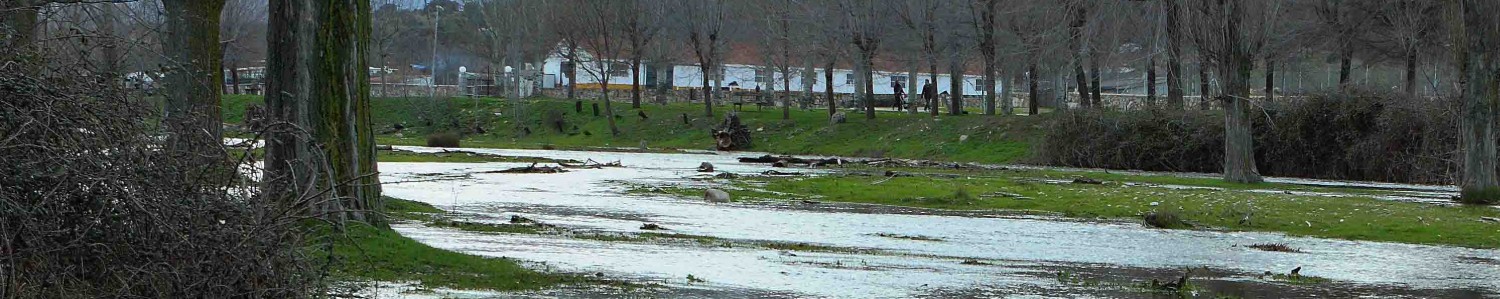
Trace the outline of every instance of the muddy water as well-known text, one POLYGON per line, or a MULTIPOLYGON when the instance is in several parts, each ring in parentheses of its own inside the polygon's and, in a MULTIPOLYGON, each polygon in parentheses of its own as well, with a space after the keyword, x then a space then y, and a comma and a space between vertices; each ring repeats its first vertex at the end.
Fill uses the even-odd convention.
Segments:
MULTIPOLYGON (((737 203, 723 204, 671 197, 626 195, 619 182, 700 187, 715 185, 694 170, 702 162, 712 162, 719 171, 747 174, 770 170, 768 166, 736 163, 735 157, 760 154, 713 155, 474 149, 485 153, 622 163, 627 167, 580 170, 557 174, 486 174, 480 172, 524 165, 516 163, 381 163, 382 181, 389 196, 427 202, 481 221, 498 221, 514 214, 569 228, 618 232, 638 232, 642 223, 657 223, 675 233, 712 236, 727 239, 802 242, 835 247, 873 249, 877 253, 788 252, 755 248, 594 241, 553 236, 480 234, 410 225, 395 226, 400 233, 437 247, 491 256, 503 256, 543 263, 549 270, 604 274, 614 277, 759 297, 940 297, 1032 294, 1039 295, 1126 297, 1144 296, 1127 286, 1155 278, 1167 281, 1193 266, 1202 283, 1219 292, 1253 297, 1344 296, 1482 297, 1500 295, 1500 251, 1294 237, 1265 233, 1230 233, 1146 229, 1132 223, 1100 223, 979 213, 960 213, 825 203, 814 205, 737 203), (1301 274, 1327 278, 1336 282, 1313 287, 1276 283, 1254 277, 1266 271, 1282 273, 1301 266, 1301 274), (1242 247, 1253 243, 1285 243, 1305 253, 1266 252, 1242 247), (917 236, 938 241, 883 237, 879 234, 917 236), (1082 278, 1080 282, 1058 278, 1058 272, 1082 278), (687 281, 688 274, 703 281, 687 281)), ((577 292, 562 297, 590 297, 577 292)))

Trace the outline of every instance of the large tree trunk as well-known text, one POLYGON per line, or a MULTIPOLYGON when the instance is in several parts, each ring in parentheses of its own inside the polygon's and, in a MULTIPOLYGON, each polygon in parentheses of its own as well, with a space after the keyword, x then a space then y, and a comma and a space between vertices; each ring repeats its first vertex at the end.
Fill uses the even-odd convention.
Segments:
POLYGON ((961 115, 963 111, 963 99, 964 93, 962 87, 964 79, 963 65, 961 60, 955 53, 954 57, 950 57, 950 102, 949 111, 950 115, 961 115))
POLYGON ((220 148, 222 144, 222 127, 220 107, 223 80, 221 46, 219 42, 219 18, 224 4, 224 0, 164 0, 162 4, 165 11, 162 52, 170 65, 165 78, 166 114, 163 120, 168 135, 168 148, 193 165, 210 165, 223 162, 227 155, 220 148))
POLYGON ((799 109, 804 110, 809 109, 809 105, 813 102, 813 89, 815 82, 816 73, 813 60, 808 58, 804 58, 804 66, 801 77, 802 91, 801 99, 799 102, 799 109))
MULTIPOLYGON (((789 120, 790 118, 791 101, 790 90, 790 68, 784 66, 782 69, 782 80, 783 86, 781 96, 783 111, 783 120, 789 120)), ((790 64, 790 59, 785 59, 783 64, 790 64)), ((775 88, 773 83, 772 89, 775 88)))
POLYGON ((1033 60, 1028 66, 1027 76, 1028 84, 1028 115, 1038 115, 1040 104, 1038 86, 1038 76, 1037 63, 1033 60))
POLYGON ((1351 43, 1347 41, 1348 37, 1341 37, 1339 59, 1339 82, 1340 88, 1347 88, 1348 86, 1352 71, 1352 65, 1353 47, 1351 43))
POLYGON ((831 117, 837 113, 837 106, 835 97, 834 80, 834 73, 835 61, 830 54, 830 59, 827 63, 824 70, 825 96, 827 102, 828 112, 831 117))
MULTIPOLYGON (((567 55, 568 63, 564 69, 562 70, 568 82, 566 86, 566 96, 568 100, 576 100, 577 67, 578 62, 577 55, 577 46, 576 41, 569 40, 567 48, 567 55)), ((578 113, 582 111, 574 111, 578 113)))
POLYGON ((1415 49, 1410 49, 1406 55, 1405 60, 1405 71, 1404 76, 1403 91, 1409 96, 1416 97, 1417 63, 1417 54, 1415 49))
POLYGON ((1199 90, 1199 94, 1200 98, 1199 105, 1200 110, 1210 110, 1210 101, 1212 97, 1212 93, 1209 82, 1210 79, 1207 65, 1209 62, 1206 56, 1203 56, 1198 64, 1199 90))
POLYGON ((1000 97, 1001 113, 1008 116, 1014 115, 1013 90, 1019 80, 1020 80, 1019 75, 1011 71, 1009 76, 1001 76, 1006 84, 1001 86, 1002 92, 1000 97))
POLYGON ((1070 34, 1069 44, 1069 50, 1072 54, 1071 58, 1074 69, 1074 74, 1078 93, 1080 98, 1079 102, 1084 108, 1091 107, 1092 103, 1089 96, 1089 91, 1087 79, 1084 70, 1083 52, 1085 51, 1083 43, 1083 27, 1086 23, 1086 8, 1080 3, 1074 3, 1075 7, 1069 30, 1070 34))
POLYGON ((1182 83, 1181 54, 1181 30, 1179 27, 1179 16, 1177 0, 1162 0, 1166 9, 1166 27, 1168 46, 1167 93, 1167 106, 1171 109, 1182 109, 1185 103, 1182 83))
POLYGON ((266 102, 274 122, 293 125, 300 129, 285 127, 273 130, 267 143, 266 174, 266 193, 275 200, 298 195, 300 191, 312 189, 329 203, 320 210, 306 210, 301 212, 335 219, 363 221, 380 226, 385 226, 374 148, 374 135, 371 129, 368 67, 367 62, 371 25, 369 0, 303 1, 275 0, 270 2, 270 29, 268 33, 266 102))
POLYGON ((700 64, 700 71, 702 75, 703 95, 705 112, 705 115, 710 118, 714 117, 713 106, 713 89, 710 85, 710 74, 712 67, 708 66, 710 62, 702 61, 700 64))
POLYGON ((1147 106, 1156 106, 1156 101, 1157 92, 1155 87, 1155 83, 1157 79, 1157 73, 1155 67, 1155 59, 1154 55, 1147 58, 1147 66, 1146 64, 1147 76, 1145 86, 1147 94, 1146 103, 1147 106))
POLYGON ((875 119, 875 96, 873 92, 873 50, 868 53, 864 54, 864 65, 861 76, 863 77, 862 87, 864 91, 865 115, 867 119, 875 119))
POLYGON ((906 107, 909 114, 916 114, 918 105, 916 100, 912 99, 914 94, 918 94, 919 87, 918 86, 917 70, 919 63, 917 60, 913 59, 914 60, 909 60, 908 81, 905 87, 906 107))
POLYGON ((1101 96, 1101 88, 1100 83, 1101 79, 1100 62, 1097 53, 1090 53, 1090 63, 1091 83, 1090 87, 1092 106, 1097 107, 1102 107, 1103 104, 1101 96))
POLYGON ((638 54, 636 57, 632 58, 631 64, 632 84, 631 88, 632 92, 631 105, 632 109, 641 109, 641 93, 640 82, 641 72, 640 74, 642 64, 638 54))
POLYGON ((1252 134, 1252 123, 1250 117, 1249 81, 1252 64, 1251 56, 1242 44, 1241 25, 1243 18, 1242 3, 1235 1, 1222 1, 1210 10, 1210 19, 1218 23, 1220 37, 1215 50, 1222 55, 1217 61, 1223 88, 1222 94, 1219 98, 1225 107, 1225 141, 1224 180, 1236 183, 1258 183, 1263 181, 1256 168, 1252 134))
POLYGON ((1491 48, 1499 37, 1500 32, 1493 28, 1487 28, 1494 20, 1485 20, 1479 18, 1494 18, 1497 6, 1491 3, 1477 3, 1465 0, 1448 0, 1444 6, 1444 21, 1447 25, 1454 51, 1455 65, 1458 71, 1460 115, 1460 149, 1462 172, 1458 183, 1463 199, 1472 202, 1495 202, 1500 199, 1500 180, 1497 180, 1496 165, 1497 154, 1494 118, 1500 97, 1500 68, 1497 64, 1497 49, 1491 48))
POLYGON ((985 7, 981 12, 981 24, 982 28, 981 33, 980 50, 984 61, 983 88, 984 105, 983 113, 986 115, 996 115, 996 96, 994 92, 997 80, 995 80, 996 71, 996 48, 995 25, 997 10, 997 0, 986 0, 982 2, 985 7))
POLYGON ((1265 67, 1266 67, 1264 92, 1265 96, 1265 103, 1271 103, 1274 99, 1274 90, 1275 86, 1274 82, 1275 74, 1275 60, 1270 57, 1266 57, 1264 63, 1265 67))

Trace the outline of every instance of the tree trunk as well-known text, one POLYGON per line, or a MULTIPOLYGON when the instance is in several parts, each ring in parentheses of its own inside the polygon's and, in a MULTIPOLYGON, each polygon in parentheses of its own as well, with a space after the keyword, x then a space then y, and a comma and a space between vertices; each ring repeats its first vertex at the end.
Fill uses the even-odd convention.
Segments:
POLYGON ((1071 58, 1074 69, 1074 74, 1078 92, 1080 99, 1079 101, 1080 105, 1086 108, 1091 107, 1092 103, 1089 96, 1087 79, 1083 67, 1083 53, 1084 51, 1082 37, 1083 31, 1082 27, 1086 24, 1086 9, 1081 3, 1074 3, 1076 6, 1070 26, 1070 41, 1069 50, 1072 54, 1071 58))
POLYGON ((1147 58, 1147 66, 1146 64, 1147 76, 1145 86, 1147 94, 1146 103, 1147 106, 1155 106, 1156 104, 1155 100, 1157 93, 1155 87, 1155 83, 1157 79, 1157 73, 1155 67, 1155 60, 1154 55, 1147 58))
POLYGON ((640 86, 641 68, 641 60, 638 56, 632 59, 631 64, 632 84, 631 88, 632 92, 631 105, 632 109, 641 109, 641 90, 640 86))
MULTIPOLYGON (((782 80, 783 86, 781 96, 783 110, 783 114, 782 116, 783 120, 790 120, 791 99, 790 94, 790 67, 782 67, 782 80)), ((790 64, 790 59, 786 59, 782 64, 790 64)), ((775 88, 773 83, 772 89, 775 88)))
POLYGON ((306 213, 341 220, 363 221, 384 227, 378 170, 375 163, 374 137, 370 121, 369 79, 367 61, 371 23, 369 0, 338 0, 334 1, 270 1, 266 103, 275 121, 295 125, 307 131, 285 128, 273 130, 267 143, 266 178, 268 194, 275 199, 285 199, 309 188, 329 202, 324 211, 302 211, 306 213))
POLYGON ((828 110, 830 117, 837 113, 834 84, 834 73, 835 61, 830 55, 830 59, 826 64, 824 73, 825 81, 824 79, 825 87, 825 94, 828 110))
POLYGON ((1039 98, 1038 83, 1037 63, 1033 60, 1028 66, 1027 76, 1028 84, 1028 115, 1038 115, 1040 102, 1039 98))
POLYGON ((1270 57, 1266 57, 1264 63, 1266 68, 1264 92, 1265 96, 1265 103, 1272 103, 1274 99, 1274 90, 1275 86, 1274 82, 1275 74, 1275 60, 1270 57))
POLYGON ((1181 30, 1178 23, 1179 16, 1177 0, 1162 0, 1166 9, 1166 28, 1168 45, 1167 94, 1167 106, 1171 109, 1183 109, 1185 103, 1182 83, 1181 54, 1181 30))
POLYGON ((1497 180, 1496 165, 1497 154, 1494 118, 1500 97, 1500 70, 1497 70, 1495 49, 1487 49, 1487 45, 1495 42, 1497 32, 1492 28, 1484 28, 1486 24, 1470 18, 1493 18, 1497 11, 1487 11, 1484 4, 1460 0, 1448 0, 1444 6, 1444 21, 1447 25, 1454 51, 1455 66, 1458 70, 1460 115, 1460 149, 1462 173, 1459 180, 1460 196, 1471 202, 1494 202, 1500 199, 1500 180, 1497 180), (1478 24, 1472 33, 1469 27, 1470 22, 1478 24))
POLYGON ((1403 91, 1409 96, 1416 97, 1417 64, 1417 54, 1415 49, 1410 49, 1407 54, 1405 61, 1405 70, 1403 87, 1403 91))
POLYGON ((1096 53, 1090 53, 1090 65, 1091 81, 1090 90, 1091 94, 1090 99, 1092 102, 1092 106, 1102 108, 1104 104, 1101 97, 1101 75, 1099 58, 1096 53))
POLYGON ((709 66, 709 62, 700 62, 700 72, 702 73, 703 95, 705 111, 705 115, 710 118, 714 116, 712 99, 713 99, 713 89, 710 85, 710 70, 713 69, 709 66))
POLYGON ((165 78, 166 114, 163 120, 168 136, 169 149, 193 165, 211 165, 224 162, 227 157, 220 148, 222 144, 222 127, 220 107, 223 80, 221 46, 219 42, 219 17, 224 4, 224 0, 166 0, 162 2, 165 13, 162 51, 167 61, 176 62, 171 64, 165 78))
MULTIPOLYGON (((576 41, 569 40, 567 49, 568 53, 567 58, 569 62, 563 70, 565 76, 568 83, 566 86, 566 96, 568 100, 576 100, 577 64, 578 64, 577 53, 577 48, 576 41)), ((582 111, 574 111, 578 113, 582 111)))
POLYGON ((873 92, 873 50, 869 53, 865 54, 864 67, 861 74, 863 78, 862 86, 864 91, 865 115, 867 119, 875 119, 875 96, 873 92))
POLYGON ((1001 86, 1002 93, 1000 98, 1001 108, 1001 114, 1008 116, 1013 116, 1014 114, 1013 90, 1016 85, 1015 83, 1019 81, 1019 75, 1011 71, 1010 76, 1002 76, 1007 83, 1003 86, 1001 86))
POLYGON ((1210 110, 1210 101, 1212 97, 1212 92, 1209 83, 1210 77, 1207 69, 1209 61, 1208 61, 1207 57, 1201 57, 1201 60, 1198 64, 1199 88, 1199 93, 1200 99, 1199 106, 1200 110, 1210 110))
POLYGON ((962 88, 962 84, 964 80, 963 66, 960 58, 956 56, 950 58, 950 107, 949 105, 950 115, 961 115, 963 110, 963 97, 964 93, 962 88))
POLYGON ((994 91, 996 82, 995 77, 997 71, 996 60, 996 49, 995 24, 997 12, 997 0, 986 0, 982 2, 986 9, 981 11, 981 24, 982 28, 981 33, 980 50, 984 61, 983 88, 984 105, 983 113, 986 115, 996 115, 996 100, 994 91))
MULTIPOLYGON (((617 136, 621 133, 617 126, 615 117, 611 102, 609 98, 609 79, 606 77, 605 79, 601 80, 601 90, 602 100, 604 104, 605 116, 607 118, 610 131, 612 136, 617 136)), ((599 69, 607 70, 606 66, 601 65, 599 69)), ((609 71, 605 71, 606 76, 608 76, 609 71)))
POLYGON ((1340 63, 1339 70, 1339 81, 1340 88, 1346 88, 1349 83, 1351 75, 1352 65, 1353 47, 1347 39, 1347 37, 1341 37, 1339 59, 1340 63))
POLYGON ((919 63, 914 59, 909 61, 908 81, 904 91, 905 93, 906 101, 905 105, 909 114, 917 114, 917 101, 912 100, 913 95, 918 93, 919 88, 918 85, 917 70, 919 63))
POLYGON ((804 58, 804 67, 802 71, 802 92, 801 99, 799 102, 799 109, 804 110, 809 109, 809 105, 813 102, 813 88, 815 84, 816 72, 814 68, 814 61, 811 59, 804 58))
POLYGON ((1260 183, 1262 179, 1256 168, 1252 134, 1252 123, 1250 117, 1249 80, 1252 63, 1250 55, 1242 44, 1241 25, 1244 14, 1240 2, 1226 1, 1210 9, 1212 14, 1209 18, 1219 20, 1221 39, 1216 50, 1223 55, 1217 61, 1224 90, 1219 98, 1225 105, 1225 142, 1224 179, 1229 182, 1240 183, 1260 183))

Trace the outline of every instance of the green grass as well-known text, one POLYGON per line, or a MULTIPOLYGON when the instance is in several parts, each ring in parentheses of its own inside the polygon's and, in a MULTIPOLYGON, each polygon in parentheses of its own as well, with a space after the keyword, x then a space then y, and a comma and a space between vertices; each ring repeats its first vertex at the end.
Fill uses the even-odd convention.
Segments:
MULTIPOLYGON (((377 98, 372 100, 372 121, 378 133, 399 122, 408 129, 398 134, 377 135, 379 144, 402 145, 424 145, 427 133, 461 131, 477 122, 489 131, 484 134, 467 134, 461 142, 465 147, 589 149, 605 147, 639 147, 642 140, 652 149, 710 149, 713 145, 709 132, 732 108, 719 105, 713 117, 705 117, 701 104, 643 105, 642 109, 630 109, 627 103, 616 105, 620 135, 610 136, 606 117, 594 117, 587 101, 583 113, 574 112, 572 101, 548 99, 525 100, 520 126, 531 129, 531 135, 521 136, 509 100, 488 98, 476 99, 455 98, 433 101, 426 98, 377 98), (561 133, 543 122, 548 110, 563 112, 567 125, 561 133), (681 122, 683 113, 689 117, 688 125, 681 122), (636 114, 643 111, 649 118, 643 119, 636 114)), ((826 109, 792 110, 790 121, 781 119, 781 110, 769 108, 762 111, 752 108, 739 112, 745 125, 753 131, 754 150, 785 154, 809 154, 929 159, 994 163, 1012 162, 1026 156, 1036 135, 1035 127, 1047 117, 994 117, 974 115, 930 117, 925 114, 882 112, 873 120, 866 119, 859 113, 850 113, 846 124, 829 125, 826 109)), ((224 122, 237 123, 243 120, 244 106, 262 101, 257 96, 226 96, 224 102, 224 122)))
POLYGON ((507 291, 537 289, 553 285, 582 280, 571 276, 544 274, 527 269, 508 259, 483 257, 434 248, 400 235, 394 231, 360 224, 347 225, 343 235, 332 235, 336 240, 333 249, 333 257, 336 261, 333 272, 338 276, 380 281, 419 281, 423 286, 465 289, 477 289, 507 291))
MULTIPOLYGON (((1359 196, 1363 190, 1328 188, 1324 191, 1347 191, 1348 197, 1330 197, 1248 192, 1235 188, 1224 190, 1177 190, 1161 188, 1123 186, 1120 181, 1162 181, 1163 177, 1116 175, 1103 185, 1042 183, 1032 181, 1042 174, 1026 171, 999 171, 995 172, 973 172, 972 176, 950 177, 911 177, 825 176, 801 178, 748 177, 735 181, 735 185, 744 188, 762 188, 780 199, 816 198, 820 200, 959 210, 1001 210, 1089 219, 1126 219, 1139 222, 1144 214, 1155 211, 1169 212, 1198 228, 1243 231, 1283 232, 1291 235, 1422 244, 1451 245, 1475 248, 1500 248, 1500 226, 1481 221, 1479 217, 1500 217, 1500 209, 1474 206, 1439 206, 1428 204, 1385 201, 1359 196)), ((1183 179, 1179 182, 1213 185, 1212 180, 1183 179)))

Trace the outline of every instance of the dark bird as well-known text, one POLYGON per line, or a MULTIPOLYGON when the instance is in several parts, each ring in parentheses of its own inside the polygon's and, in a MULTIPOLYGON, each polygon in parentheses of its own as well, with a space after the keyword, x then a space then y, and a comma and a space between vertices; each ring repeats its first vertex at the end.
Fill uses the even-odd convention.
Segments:
POLYGON ((583 130, 583 134, 587 136, 591 136, 593 134, 589 131, 585 130, 584 132, 583 130))
POLYGON ((638 115, 642 120, 649 119, 649 118, 646 113, 642 110, 638 110, 638 115))
POLYGON ((1295 268, 1290 272, 1290 276, 1294 277, 1298 277, 1300 276, 1300 272, 1301 268, 1300 266, 1295 268))
POLYGON ((405 129, 405 128, 402 124, 398 123, 396 123, 392 125, 392 129, 393 129, 396 131, 400 131, 405 129))
POLYGON ((528 128, 530 127, 523 127, 522 130, 525 136, 526 135, 529 135, 533 132, 528 128))

